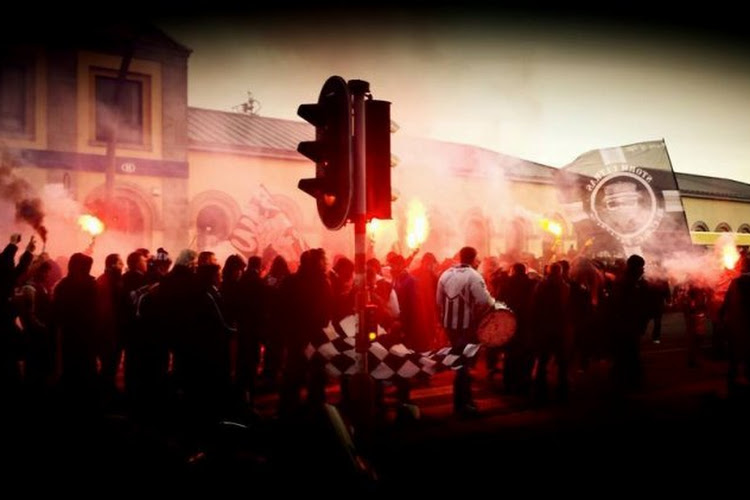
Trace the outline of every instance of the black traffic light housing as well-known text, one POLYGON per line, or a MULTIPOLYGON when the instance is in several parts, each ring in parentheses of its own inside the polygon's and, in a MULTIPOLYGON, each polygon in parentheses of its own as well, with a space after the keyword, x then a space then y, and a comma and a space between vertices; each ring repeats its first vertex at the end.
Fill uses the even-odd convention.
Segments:
POLYGON ((391 185, 391 136, 390 101, 368 100, 365 102, 366 126, 366 199, 366 220, 377 218, 383 220, 392 218, 391 209, 392 200, 391 185))
POLYGON ((316 140, 300 142, 297 151, 316 163, 316 178, 301 179, 298 183, 298 188, 313 196, 316 200, 318 212, 321 220, 328 229, 335 230, 341 228, 346 222, 352 207, 353 195, 352 128, 352 112, 350 92, 346 81, 338 76, 332 76, 323 84, 317 104, 303 104, 299 106, 297 114, 316 127, 316 140))

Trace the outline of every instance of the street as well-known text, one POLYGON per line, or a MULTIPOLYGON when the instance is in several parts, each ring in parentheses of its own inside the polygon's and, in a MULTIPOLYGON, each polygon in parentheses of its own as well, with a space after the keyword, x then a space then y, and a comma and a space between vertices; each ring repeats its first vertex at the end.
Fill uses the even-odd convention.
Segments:
MULTIPOLYGON (((374 496, 454 490, 485 491, 494 489, 527 488, 529 492, 563 488, 573 492, 591 481, 605 481, 611 488, 631 486, 638 481, 728 488, 746 464, 744 453, 749 442, 747 397, 728 398, 725 383, 726 361, 712 358, 709 337, 703 339, 699 366, 688 367, 680 314, 665 315, 662 344, 652 344, 648 336, 641 341, 646 382, 643 390, 616 396, 609 387, 609 363, 603 360, 572 374, 569 401, 537 405, 527 398, 502 394, 495 383, 488 382, 481 357, 474 373, 474 393, 480 412, 478 419, 460 420, 452 415, 452 372, 440 372, 425 385, 413 388, 412 394, 419 418, 406 421, 395 420, 395 412, 369 435, 357 434, 330 404, 328 412, 285 423, 275 418, 276 395, 268 394, 259 401, 256 419, 240 422, 225 421, 217 428, 210 445, 195 453, 184 445, 188 431, 171 426, 168 420, 153 426, 136 423, 123 414, 90 420, 51 413, 25 411, 5 426, 6 449, 12 458, 8 476, 20 480, 29 472, 51 474, 70 479, 84 475, 99 481, 117 481, 127 477, 127 487, 146 483, 189 487, 200 485, 263 491, 330 493, 332 488, 349 488, 374 496)), ((330 384, 329 403, 337 403, 337 383, 330 384)))

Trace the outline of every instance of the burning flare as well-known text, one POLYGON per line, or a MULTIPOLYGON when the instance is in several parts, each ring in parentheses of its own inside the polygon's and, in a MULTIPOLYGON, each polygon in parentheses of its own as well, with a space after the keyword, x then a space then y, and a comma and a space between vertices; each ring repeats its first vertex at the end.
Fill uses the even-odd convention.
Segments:
POLYGON ((366 230, 369 235, 373 237, 378 233, 382 226, 381 220, 377 219, 371 219, 366 225, 366 230))
POLYGON ((420 247, 422 243, 426 240, 429 233, 429 223, 425 211, 424 205, 419 200, 413 200, 409 206, 407 214, 407 247, 411 249, 415 249, 420 247))
POLYGON ((562 234, 563 230, 561 224, 546 218, 542 218, 540 221, 540 225, 542 229, 550 233, 559 238, 562 234))
POLYGON ((96 217, 88 214, 84 214, 79 217, 77 222, 82 229, 88 233, 93 237, 96 237, 104 231, 104 225, 102 221, 96 217))
POLYGON ((735 266, 740 257, 736 247, 734 244, 726 244, 721 249, 722 262, 725 268, 729 270, 734 269, 735 266))

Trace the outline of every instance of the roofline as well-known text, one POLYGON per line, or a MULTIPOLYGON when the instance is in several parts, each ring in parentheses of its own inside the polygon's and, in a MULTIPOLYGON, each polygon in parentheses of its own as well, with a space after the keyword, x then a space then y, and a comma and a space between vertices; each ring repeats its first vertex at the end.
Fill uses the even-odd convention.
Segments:
POLYGON ((746 197, 727 195, 729 194, 711 192, 705 191, 699 191, 687 190, 679 189, 681 196, 686 197, 690 197, 695 198, 704 199, 732 201, 744 202, 746 203, 750 200, 750 196, 746 197))
POLYGON ((750 186, 750 184, 730 178, 726 177, 721 177, 711 176, 700 174, 681 172, 675 171, 675 173, 678 177, 681 176, 699 177, 705 179, 720 179, 727 180, 741 184, 745 185, 750 186))
POLYGON ((282 118, 271 117, 265 116, 240 113, 236 111, 216 109, 202 107, 192 106, 188 106, 188 111, 192 110, 203 111, 214 113, 219 113, 235 115, 241 115, 251 118, 249 119, 257 118, 265 120, 271 120, 279 122, 287 122, 297 124, 307 125, 308 127, 313 128, 313 126, 306 122, 301 120, 294 120, 282 118))
POLYGON ((287 159, 303 161, 301 160, 310 161, 297 152, 280 149, 250 146, 236 146, 221 144, 207 144, 203 143, 197 144, 190 141, 188 147, 188 151, 199 151, 216 153, 253 155, 268 158, 287 159))

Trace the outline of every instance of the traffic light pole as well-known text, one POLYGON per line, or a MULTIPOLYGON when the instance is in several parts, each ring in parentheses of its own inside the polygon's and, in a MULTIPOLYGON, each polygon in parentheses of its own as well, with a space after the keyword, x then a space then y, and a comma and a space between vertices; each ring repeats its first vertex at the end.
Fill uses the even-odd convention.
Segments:
POLYGON ((365 267, 367 246, 366 229, 366 132, 365 97, 370 91, 368 82, 360 80, 352 80, 347 83, 352 97, 353 119, 353 133, 354 137, 353 154, 354 203, 351 218, 354 224, 355 240, 355 275, 356 307, 358 322, 355 340, 359 357, 359 369, 352 379, 353 387, 351 392, 355 409, 355 416, 360 432, 367 434, 373 429, 375 412, 374 401, 374 383, 368 369, 367 356, 369 342, 367 338, 368 333, 365 328, 365 307, 369 302, 369 292, 367 287, 365 267))
MULTIPOLYGON (((366 164, 365 136, 366 128, 364 98, 369 89, 369 83, 359 80, 351 80, 349 84, 353 102, 354 142, 353 150, 354 176, 354 204, 351 216, 354 223, 355 241, 355 287, 357 296, 356 307, 358 316, 357 343, 359 347, 358 351, 366 351, 367 346, 364 316, 365 305, 369 302, 365 273, 366 253, 366 164)), ((360 371, 368 373, 366 356, 362 356, 360 371)))

